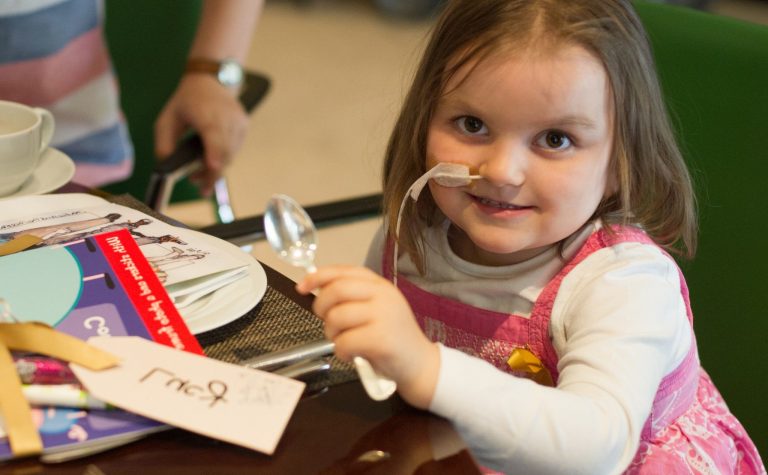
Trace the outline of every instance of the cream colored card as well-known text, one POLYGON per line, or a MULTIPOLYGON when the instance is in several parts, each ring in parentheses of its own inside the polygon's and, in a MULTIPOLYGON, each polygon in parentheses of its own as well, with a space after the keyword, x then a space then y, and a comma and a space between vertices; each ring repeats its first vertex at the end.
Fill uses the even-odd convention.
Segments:
POLYGON ((139 337, 92 337, 87 342, 122 359, 120 365, 107 370, 93 371, 72 363, 71 368, 92 396, 124 409, 168 424, 272 455, 305 387, 303 382, 177 350, 139 337))

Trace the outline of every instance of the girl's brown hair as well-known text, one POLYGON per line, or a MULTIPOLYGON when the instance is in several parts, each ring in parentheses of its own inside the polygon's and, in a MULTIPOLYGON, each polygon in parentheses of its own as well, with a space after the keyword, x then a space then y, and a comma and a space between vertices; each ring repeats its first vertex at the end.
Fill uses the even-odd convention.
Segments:
MULTIPOLYGON (((632 224, 640 226, 660 245, 670 251, 691 257, 695 254, 697 228, 695 199, 689 174, 677 145, 663 101, 648 40, 639 18, 628 0, 456 0, 449 2, 435 26, 391 136, 386 153, 383 178, 384 209, 390 237, 393 238, 400 203, 411 184, 426 171, 426 148, 428 127, 437 104, 449 80, 463 67, 474 61, 480 61, 492 54, 528 47, 574 44, 586 49, 602 62, 609 80, 615 112, 613 149, 610 166, 619 191, 599 204, 594 216, 607 224, 632 224)), ((406 206, 400 231, 399 245, 423 272, 421 236, 425 227, 433 224, 437 206, 426 188, 416 207, 406 206)))

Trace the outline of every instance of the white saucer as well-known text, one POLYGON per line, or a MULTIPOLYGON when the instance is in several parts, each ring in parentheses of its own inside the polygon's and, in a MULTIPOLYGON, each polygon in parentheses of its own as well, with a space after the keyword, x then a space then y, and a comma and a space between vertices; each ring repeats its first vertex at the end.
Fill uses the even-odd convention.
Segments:
POLYGON ((62 152, 54 148, 50 147, 44 151, 37 167, 33 173, 17 191, 7 196, 0 197, 0 200, 22 196, 31 195, 38 195, 48 193, 57 189, 69 182, 73 176, 75 171, 75 165, 71 158, 62 152))

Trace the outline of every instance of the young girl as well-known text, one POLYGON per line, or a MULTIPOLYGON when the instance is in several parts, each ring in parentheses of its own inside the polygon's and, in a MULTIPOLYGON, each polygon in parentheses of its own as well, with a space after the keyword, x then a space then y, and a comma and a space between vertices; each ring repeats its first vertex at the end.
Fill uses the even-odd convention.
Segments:
POLYGON ((385 167, 384 193, 387 226, 372 244, 370 264, 387 278, 361 268, 329 267, 309 275, 297 288, 303 292, 320 289, 314 305, 342 360, 361 355, 397 384, 400 395, 416 407, 426 408, 453 421, 479 461, 490 468, 517 473, 766 473, 755 447, 700 366, 685 281, 667 251, 693 255, 696 229, 694 199, 690 180, 667 119, 644 30, 628 0, 457 0, 448 4, 433 34, 390 141, 385 167), (462 180, 431 180, 416 204, 406 204, 399 222, 400 202, 419 195, 418 185, 443 163, 467 167, 472 175, 462 180))

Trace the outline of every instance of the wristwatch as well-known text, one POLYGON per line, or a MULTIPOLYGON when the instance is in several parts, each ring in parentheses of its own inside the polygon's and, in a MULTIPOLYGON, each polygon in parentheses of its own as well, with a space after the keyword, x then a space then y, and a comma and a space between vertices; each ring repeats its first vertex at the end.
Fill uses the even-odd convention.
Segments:
POLYGON ((244 73, 240 64, 235 60, 231 58, 225 58, 221 60, 215 60, 204 58, 189 58, 186 64, 185 73, 203 73, 213 75, 223 86, 232 88, 240 86, 243 80, 244 73))

